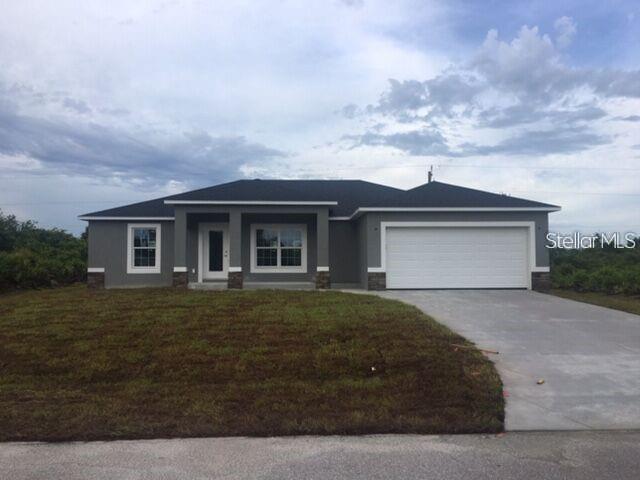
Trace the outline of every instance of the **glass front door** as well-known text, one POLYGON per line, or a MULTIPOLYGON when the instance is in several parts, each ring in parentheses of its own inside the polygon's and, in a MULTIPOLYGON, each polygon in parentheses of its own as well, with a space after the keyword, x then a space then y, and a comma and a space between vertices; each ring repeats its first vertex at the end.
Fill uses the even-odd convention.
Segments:
POLYGON ((227 226, 224 224, 201 224, 200 227, 200 269, 202 274, 201 279, 226 279, 228 267, 228 243, 227 226))
POLYGON ((208 267, 209 272, 223 272, 223 231, 219 230, 209 230, 208 235, 209 235, 208 256, 209 256, 208 267))

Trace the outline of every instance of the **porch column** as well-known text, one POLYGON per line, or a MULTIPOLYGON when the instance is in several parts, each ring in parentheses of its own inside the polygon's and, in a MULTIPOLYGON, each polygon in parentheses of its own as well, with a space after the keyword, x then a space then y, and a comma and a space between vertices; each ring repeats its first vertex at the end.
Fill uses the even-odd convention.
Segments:
POLYGON ((242 229, 242 217, 240 209, 232 209, 229 213, 229 253, 228 288, 233 289, 243 289, 243 283, 242 260, 241 249, 242 243, 241 239, 242 229))
POLYGON ((184 288, 188 285, 187 260, 187 215, 184 209, 176 206, 174 212, 174 252, 173 275, 173 286, 184 288))
POLYGON ((329 231, 328 208, 318 210, 316 217, 317 249, 317 264, 315 278, 316 288, 321 289, 325 289, 330 288, 329 254, 329 231))

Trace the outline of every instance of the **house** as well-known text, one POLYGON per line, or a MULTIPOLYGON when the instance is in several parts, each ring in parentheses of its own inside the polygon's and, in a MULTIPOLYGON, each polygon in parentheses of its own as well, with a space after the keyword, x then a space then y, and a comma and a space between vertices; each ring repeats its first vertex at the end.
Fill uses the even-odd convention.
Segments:
POLYGON ((226 285, 235 288, 267 282, 280 286, 284 283, 302 283, 320 288, 414 289, 423 288, 547 288, 549 283, 549 256, 545 244, 549 212, 561 210, 558 206, 433 181, 409 190, 403 190, 358 180, 240 180, 171 196, 83 215, 80 219, 88 221, 88 284, 95 287, 178 286, 226 285))

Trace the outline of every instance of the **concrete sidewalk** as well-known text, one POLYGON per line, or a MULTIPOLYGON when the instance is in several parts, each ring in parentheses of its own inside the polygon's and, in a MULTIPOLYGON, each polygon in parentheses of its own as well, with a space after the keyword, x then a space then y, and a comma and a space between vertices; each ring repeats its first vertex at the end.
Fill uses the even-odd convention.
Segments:
POLYGON ((388 435, 352 437, 222 438, 126 441, 52 444, 22 443, 0 443, 0 478, 15 480, 127 480, 264 479, 290 480, 313 479, 317 480, 356 479, 470 479, 476 480, 515 479, 559 479, 600 480, 609 478, 618 480, 637 479, 640 471, 640 432, 522 432, 497 436, 487 435, 432 436, 388 435))

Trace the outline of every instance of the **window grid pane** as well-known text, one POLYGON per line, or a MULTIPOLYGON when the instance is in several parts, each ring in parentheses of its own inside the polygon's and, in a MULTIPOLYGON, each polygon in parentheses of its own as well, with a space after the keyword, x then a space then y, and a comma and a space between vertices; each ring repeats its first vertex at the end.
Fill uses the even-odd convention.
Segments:
POLYGON ((288 228, 276 229, 262 228, 256 230, 256 266, 261 267, 298 267, 302 266, 303 233, 301 229, 295 228, 288 228))
POLYGON ((156 267, 156 228, 133 228, 133 267, 156 267))
POLYGON ((256 243, 257 247, 277 247, 278 243, 278 231, 273 229, 256 229, 256 243))
POLYGON ((277 248, 257 248, 257 266, 277 266, 277 248))
POLYGON ((293 247, 302 248, 302 234, 301 230, 297 229, 282 229, 280 236, 280 247, 293 247))
POLYGON ((152 248, 134 248, 134 267, 155 267, 156 250, 152 248))
POLYGON ((301 248, 281 248, 281 266, 301 266, 302 252, 301 248))

